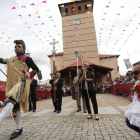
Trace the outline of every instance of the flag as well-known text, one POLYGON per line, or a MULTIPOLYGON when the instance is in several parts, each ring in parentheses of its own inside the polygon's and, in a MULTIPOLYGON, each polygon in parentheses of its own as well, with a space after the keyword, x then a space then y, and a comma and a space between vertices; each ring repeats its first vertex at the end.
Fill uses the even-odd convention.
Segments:
POLYGON ((43 25, 44 25, 44 23, 40 24, 43 25))
POLYGON ((89 11, 86 12, 87 14, 91 12, 89 11))
POLYGON ((31 15, 32 14, 27 15, 30 17, 31 15))
POLYGON ((47 18, 52 18, 52 16, 51 16, 47 18))
POLYGON ((34 33, 34 31, 31 32, 34 33))
POLYGON ((33 3, 29 6, 34 6, 36 4, 33 3))
POLYGON ((72 0, 70 1, 74 2, 76 1, 72 0))
POLYGON ((42 3, 46 3, 46 1, 42 1, 42 3))
POLYGON ((21 6, 22 8, 26 8, 26 6, 21 6))
POLYGON ((120 15, 120 13, 119 13, 115 15, 120 15))
POLYGON ((18 16, 22 17, 22 15, 18 15, 18 16))
POLYGON ((73 8, 72 11, 75 11, 75 8, 73 8))
POLYGON ((38 14, 38 11, 36 11, 35 14, 38 14))
POLYGON ((87 4, 87 7, 90 7, 91 5, 92 4, 87 4))
POLYGON ((37 18, 41 18, 39 15, 37 18))
POLYGON ((109 6, 104 6, 107 8, 109 8, 109 6))
POLYGON ((12 9, 16 9, 14 6, 12 9))

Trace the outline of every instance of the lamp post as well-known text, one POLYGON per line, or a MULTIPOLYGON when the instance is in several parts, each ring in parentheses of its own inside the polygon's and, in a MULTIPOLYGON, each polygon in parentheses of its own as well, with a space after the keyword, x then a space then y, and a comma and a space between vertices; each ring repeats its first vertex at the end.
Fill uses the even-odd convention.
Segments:
POLYGON ((79 51, 77 51, 79 50, 75 51, 75 55, 77 59, 77 71, 78 69, 78 61, 79 55, 79 51))
MULTIPOLYGON (((52 43, 51 41, 50 44, 51 45, 53 45, 52 56, 53 54, 53 81, 55 81, 55 55, 57 50, 55 48, 55 44, 56 44, 60 43, 57 41, 56 42, 54 38, 52 43)), ((56 98, 55 89, 55 85, 53 85, 54 97, 54 102, 56 102, 56 98)))
MULTIPOLYGON (((79 54, 80 56, 78 49, 76 52, 75 50, 75 55, 77 59, 77 77, 78 75, 78 62, 79 54)), ((78 86, 78 94, 77 92, 78 96, 78 100, 77 101, 79 106, 79 100, 80 102, 79 95, 79 84, 78 86)))

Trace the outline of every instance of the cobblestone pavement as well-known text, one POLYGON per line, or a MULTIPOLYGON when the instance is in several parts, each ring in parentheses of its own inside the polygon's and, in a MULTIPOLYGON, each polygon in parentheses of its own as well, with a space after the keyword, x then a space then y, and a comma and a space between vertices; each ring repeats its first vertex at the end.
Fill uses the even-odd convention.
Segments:
MULTIPOLYGON (((87 120, 87 114, 82 112, 76 112, 77 108, 76 107, 76 101, 71 99, 71 96, 67 97, 63 97, 62 110, 61 114, 54 113, 53 110, 52 100, 48 99, 37 101, 37 110, 35 113, 31 112, 26 113, 26 114, 22 112, 22 119, 21 119, 23 131, 22 135, 14 140, 140 140, 139 134, 130 129, 126 126, 124 113, 127 109, 127 106, 132 102, 125 97, 109 94, 97 94, 97 99, 99 110, 99 115, 100 119, 99 121, 93 120, 87 120)), ((15 129, 15 123, 12 117, 7 117, 0 125, 0 140, 8 140, 11 134, 15 129)))

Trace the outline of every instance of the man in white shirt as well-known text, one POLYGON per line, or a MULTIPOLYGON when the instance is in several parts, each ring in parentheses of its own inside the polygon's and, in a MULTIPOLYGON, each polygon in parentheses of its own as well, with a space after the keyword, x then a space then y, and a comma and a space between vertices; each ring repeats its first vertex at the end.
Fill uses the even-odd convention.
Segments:
POLYGON ((83 95, 81 89, 81 83, 79 87, 79 75, 81 74, 81 70, 79 69, 77 72, 77 76, 74 78, 73 83, 75 87, 76 98, 77 106, 78 109, 77 112, 81 111, 81 98, 82 96, 83 103, 83 107, 84 113, 87 113, 87 110, 84 96, 83 95))

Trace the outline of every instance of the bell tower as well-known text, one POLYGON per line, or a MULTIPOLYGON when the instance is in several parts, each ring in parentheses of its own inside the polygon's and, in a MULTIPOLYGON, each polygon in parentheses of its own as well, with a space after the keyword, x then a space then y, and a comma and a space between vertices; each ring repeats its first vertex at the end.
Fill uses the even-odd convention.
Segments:
POLYGON ((65 67, 73 63, 76 59, 75 55, 75 51, 79 48, 82 48, 84 51, 83 56, 86 61, 96 64, 99 64, 99 59, 97 43, 96 36, 94 21, 93 14, 93 6, 94 0, 81 0, 77 1, 75 0, 75 2, 60 4, 59 5, 60 12, 62 16, 62 20, 63 40, 63 47, 64 53, 63 57, 64 61, 64 67, 65 67))

